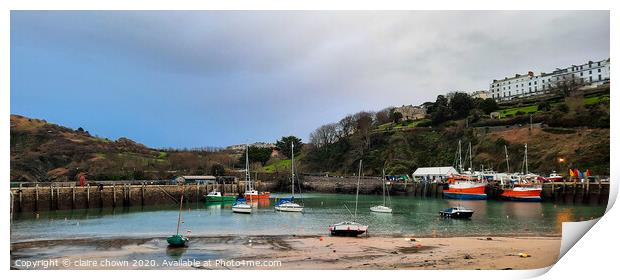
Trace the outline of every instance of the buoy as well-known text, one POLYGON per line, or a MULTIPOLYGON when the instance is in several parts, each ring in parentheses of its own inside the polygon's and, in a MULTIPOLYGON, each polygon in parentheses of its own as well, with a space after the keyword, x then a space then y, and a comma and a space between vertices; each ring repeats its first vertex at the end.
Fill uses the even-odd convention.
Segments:
POLYGON ((320 237, 319 240, 322 241, 323 241, 323 237, 320 237))
POLYGON ((524 258, 532 257, 527 253, 519 253, 519 255, 518 253, 519 257, 524 258))

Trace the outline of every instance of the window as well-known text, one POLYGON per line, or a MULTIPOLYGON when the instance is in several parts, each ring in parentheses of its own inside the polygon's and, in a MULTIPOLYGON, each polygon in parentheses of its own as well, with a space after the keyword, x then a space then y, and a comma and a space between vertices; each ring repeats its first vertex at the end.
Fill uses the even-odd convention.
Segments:
POLYGON ((598 78, 599 81, 603 79, 602 78, 600 74, 599 73, 598 78))
POLYGON ((600 66, 601 64, 601 62, 598 62, 597 65, 600 66))
POLYGON ((534 84, 537 85, 537 81, 534 81, 534 84))
POLYGON ((592 76, 589 77, 589 82, 592 82, 592 76))
POLYGON ((589 74, 591 75, 592 74, 592 70, 589 70, 589 74))
POLYGON ((601 73, 601 68, 599 68, 598 71, 598 73, 601 73))
POLYGON ((580 72, 580 76, 583 77, 583 72, 580 72))
POLYGON ((537 87, 535 85, 534 89, 535 93, 537 91, 537 87))
POLYGON ((531 82, 529 82, 529 86, 531 86, 531 82))
POLYGON ((545 89, 545 85, 543 85, 542 88, 543 92, 545 89))

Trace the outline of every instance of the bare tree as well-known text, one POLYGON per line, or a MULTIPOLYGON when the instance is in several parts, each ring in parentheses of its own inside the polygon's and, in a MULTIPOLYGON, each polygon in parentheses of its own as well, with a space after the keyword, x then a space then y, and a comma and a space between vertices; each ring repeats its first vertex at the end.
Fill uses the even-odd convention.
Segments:
POLYGON ((569 74, 559 75, 554 78, 555 81, 552 80, 550 86, 550 92, 560 94, 563 96, 570 96, 574 92, 585 85, 585 81, 582 77, 578 77, 574 74, 569 74))
POLYGON ((310 142, 316 146, 317 148, 321 148, 325 146, 330 145, 336 142, 339 138, 338 124, 332 123, 331 124, 327 124, 320 127, 310 134, 310 142))

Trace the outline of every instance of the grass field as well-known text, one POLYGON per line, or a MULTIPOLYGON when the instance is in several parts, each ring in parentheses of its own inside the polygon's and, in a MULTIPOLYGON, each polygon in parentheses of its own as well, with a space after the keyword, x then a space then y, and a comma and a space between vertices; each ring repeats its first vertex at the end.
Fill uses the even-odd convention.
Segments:
POLYGON ((538 112, 538 105, 529 105, 531 106, 518 107, 506 109, 499 111, 500 113, 500 117, 502 118, 515 116, 518 112, 522 112, 525 114, 534 113, 538 112))
POLYGON ((276 171, 277 170, 281 170, 290 168, 291 163, 291 159, 286 159, 282 160, 279 160, 266 165, 262 167, 262 172, 272 173, 276 171))

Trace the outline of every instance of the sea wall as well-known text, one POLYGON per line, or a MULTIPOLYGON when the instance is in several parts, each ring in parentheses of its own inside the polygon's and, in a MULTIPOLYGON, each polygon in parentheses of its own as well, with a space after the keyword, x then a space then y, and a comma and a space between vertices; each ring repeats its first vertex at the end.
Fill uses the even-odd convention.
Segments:
MULTIPOLYGON (((41 183, 25 184, 11 188, 11 210, 16 211, 37 211, 71 209, 111 207, 121 207, 141 205, 149 205, 178 203, 183 195, 183 200, 187 202, 198 202, 204 200, 204 196, 216 187, 215 185, 154 185, 133 183, 119 184, 102 184, 94 183, 81 187, 72 182, 64 183, 41 183)), ((243 183, 217 186, 218 190, 233 195, 238 193, 244 189, 243 183)), ((255 188, 260 191, 269 191, 275 189, 275 184, 270 182, 255 182, 255 188)))

